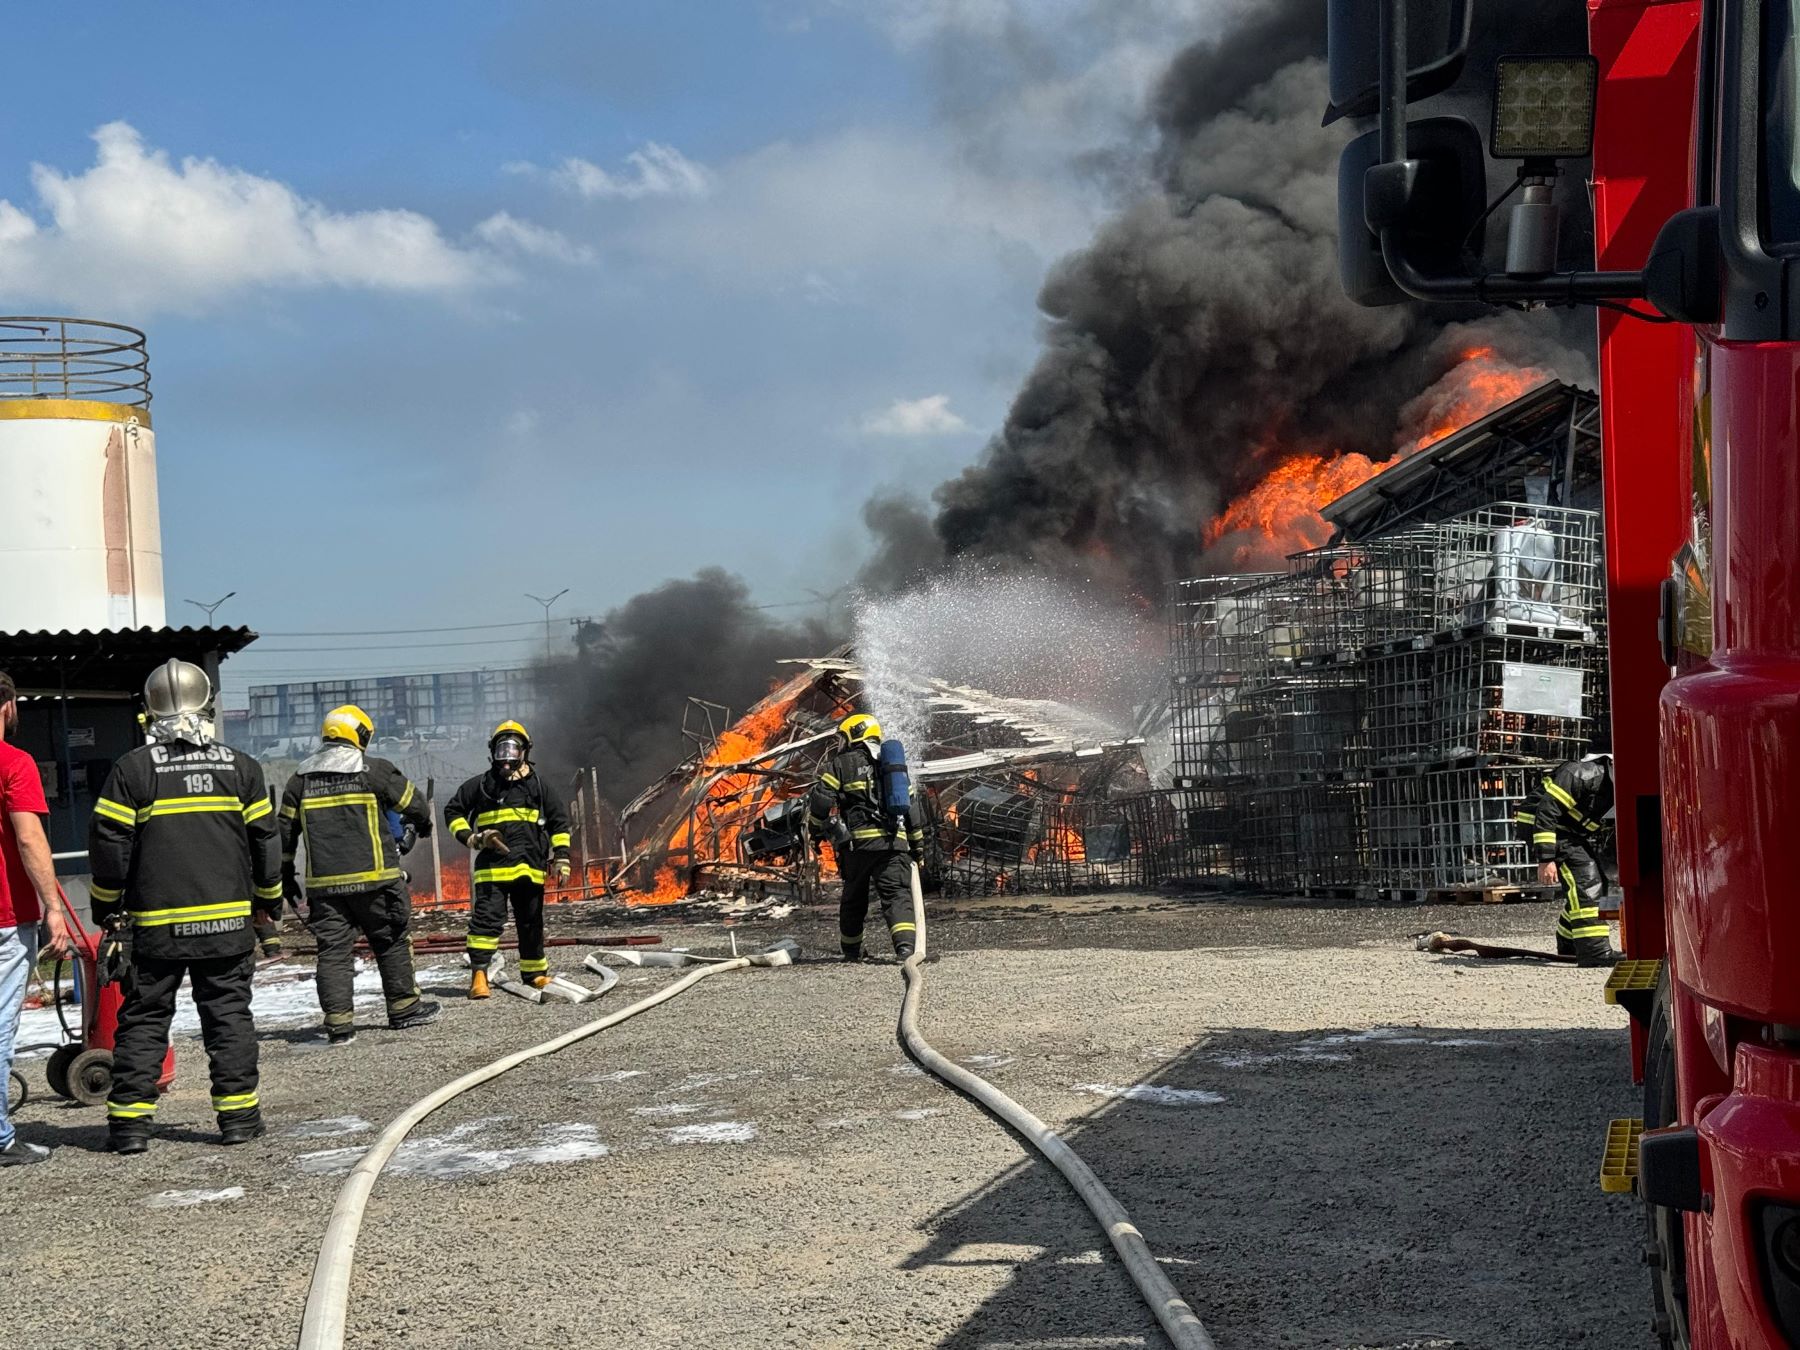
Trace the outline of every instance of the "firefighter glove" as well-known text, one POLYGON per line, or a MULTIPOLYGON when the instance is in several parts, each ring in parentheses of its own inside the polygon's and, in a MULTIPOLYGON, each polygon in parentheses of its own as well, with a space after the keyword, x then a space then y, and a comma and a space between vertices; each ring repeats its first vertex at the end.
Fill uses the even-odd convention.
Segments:
POLYGON ((504 854, 511 851, 498 829, 490 828, 472 833, 469 839, 469 846, 475 851, 492 851, 504 854))
POLYGON ((568 860, 559 860, 554 865, 555 873, 559 882, 566 883, 571 879, 572 869, 568 860))

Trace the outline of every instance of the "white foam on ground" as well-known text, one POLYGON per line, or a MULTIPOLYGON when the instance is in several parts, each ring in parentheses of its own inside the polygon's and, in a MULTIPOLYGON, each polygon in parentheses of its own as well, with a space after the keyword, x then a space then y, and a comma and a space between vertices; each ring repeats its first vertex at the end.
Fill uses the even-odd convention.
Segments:
POLYGON ((919 1121, 946 1114, 946 1110, 942 1108, 912 1108, 895 1111, 892 1118, 901 1121, 919 1121))
POLYGON ((1093 1083, 1072 1086, 1072 1091, 1109 1098, 1165 1106, 1189 1106, 1218 1104, 1226 1100, 1222 1095, 1208 1090, 1173 1088, 1160 1085, 1138 1084, 1126 1086, 1093 1083))
MULTIPOLYGON (((535 1143, 506 1147, 475 1147, 477 1141, 508 1121, 510 1117, 491 1117, 463 1123, 439 1136, 408 1140, 400 1145, 384 1170, 390 1174, 446 1180, 505 1171, 521 1165, 571 1163, 605 1157, 611 1150, 599 1140, 597 1128, 588 1124, 554 1124, 540 1127, 535 1143)), ((340 1175, 348 1172, 366 1150, 352 1146, 301 1155, 295 1163, 307 1175, 340 1175)))
POLYGON ((244 1199, 246 1192, 242 1186, 235 1186, 217 1190, 171 1190, 158 1193, 148 1197, 142 1202, 145 1208, 162 1209, 189 1207, 212 1203, 226 1202, 244 1199))
POLYGON ((1437 1048, 1463 1048, 1495 1045, 1493 1040, 1468 1037, 1438 1037, 1424 1036, 1395 1028, 1377 1028, 1361 1032, 1333 1034, 1306 1039, 1286 1050, 1265 1052, 1241 1051, 1224 1052, 1206 1056, 1210 1061, 1228 1068, 1264 1068, 1287 1063, 1317 1063, 1340 1064, 1353 1062, 1354 1057, 1349 1051, 1351 1047, 1374 1044, 1421 1046, 1437 1048))
POLYGON ((753 1142, 759 1135, 754 1122, 722 1121, 718 1122, 689 1124, 659 1131, 669 1144, 720 1144, 753 1142))
POLYGON ((997 1052, 967 1056, 962 1062, 969 1067, 979 1069, 995 1069, 1014 1063, 1016 1057, 997 1052))
POLYGON ((578 1077, 570 1081, 576 1084, 598 1084, 619 1083, 646 1075, 644 1070, 619 1070, 605 1073, 578 1077))
POLYGON ((357 1116, 338 1117, 298 1122, 284 1129, 282 1133, 288 1137, 305 1139, 339 1137, 373 1130, 371 1123, 357 1116))
MULTIPOLYGON (((322 1021, 312 967, 285 962, 258 970, 253 983, 252 1014, 259 1029, 322 1021)), ((20 1060, 46 1057, 63 1038, 56 1011, 52 1008, 26 1010, 21 1017, 18 1044, 39 1047, 16 1055, 20 1060)), ((353 980, 354 1006, 359 1013, 375 1011, 386 1017, 379 973, 372 961, 358 959, 353 980)), ((198 1036, 200 1026, 190 989, 185 983, 178 997, 170 1034, 176 1036, 198 1036)), ((71 1004, 64 1009, 71 1028, 79 1028, 82 1009, 71 1004)), ((441 964, 417 968, 420 977, 450 968, 441 964)))
POLYGON ((702 1110, 702 1104, 667 1103, 631 1109, 631 1114, 648 1118, 682 1116, 696 1114, 702 1110))
POLYGON ((889 1074, 897 1076, 923 1076, 923 1070, 910 1063, 905 1063, 891 1066, 886 1070, 889 1074))
POLYGON ((676 1092, 693 1091, 726 1083, 740 1081, 762 1076, 763 1070, 751 1069, 740 1071, 691 1074, 686 1078, 675 1084, 671 1090, 676 1092))

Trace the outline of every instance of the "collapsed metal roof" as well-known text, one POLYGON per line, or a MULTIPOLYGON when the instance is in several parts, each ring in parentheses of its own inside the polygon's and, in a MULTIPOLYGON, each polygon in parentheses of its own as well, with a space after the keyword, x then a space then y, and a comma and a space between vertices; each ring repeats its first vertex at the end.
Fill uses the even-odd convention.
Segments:
POLYGON ((1544 504, 1597 510, 1601 469, 1598 395, 1554 380, 1540 386, 1421 451, 1407 457, 1320 509, 1322 517, 1336 529, 1331 543, 1358 542, 1429 520, 1441 519, 1495 500, 1528 500, 1528 481, 1541 482, 1544 504))

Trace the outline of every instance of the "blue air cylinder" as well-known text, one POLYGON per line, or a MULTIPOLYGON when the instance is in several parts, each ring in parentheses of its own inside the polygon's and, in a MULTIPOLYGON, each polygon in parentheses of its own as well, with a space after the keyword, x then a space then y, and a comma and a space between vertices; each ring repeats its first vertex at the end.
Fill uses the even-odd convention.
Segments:
POLYGON ((881 743, 877 760, 880 788, 880 801, 885 812, 897 818, 906 815, 911 805, 912 790, 904 747, 898 739, 889 738, 881 743))

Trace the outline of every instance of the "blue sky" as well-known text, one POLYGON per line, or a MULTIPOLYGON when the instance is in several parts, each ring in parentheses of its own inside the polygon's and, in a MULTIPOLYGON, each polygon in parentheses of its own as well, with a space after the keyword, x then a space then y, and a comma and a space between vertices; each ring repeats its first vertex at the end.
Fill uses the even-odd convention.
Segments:
MULTIPOLYGON (((846 579, 864 549, 856 508, 878 485, 928 489, 978 454, 1035 354, 1035 294, 1046 270, 1132 188, 1145 92, 1168 55, 1209 28, 1223 0, 679 0, 282 6, 164 3, 63 7, 8 64, 8 123, 0 160, 0 310, 121 319, 150 332, 170 621, 200 617, 180 600, 238 592, 218 616, 272 633, 507 623, 539 613, 522 592, 570 588, 557 613, 596 613, 665 578, 718 563, 744 574, 767 602, 797 601, 846 579)), ((328 652, 271 636, 234 665, 234 678, 508 663, 529 644, 328 652)))

